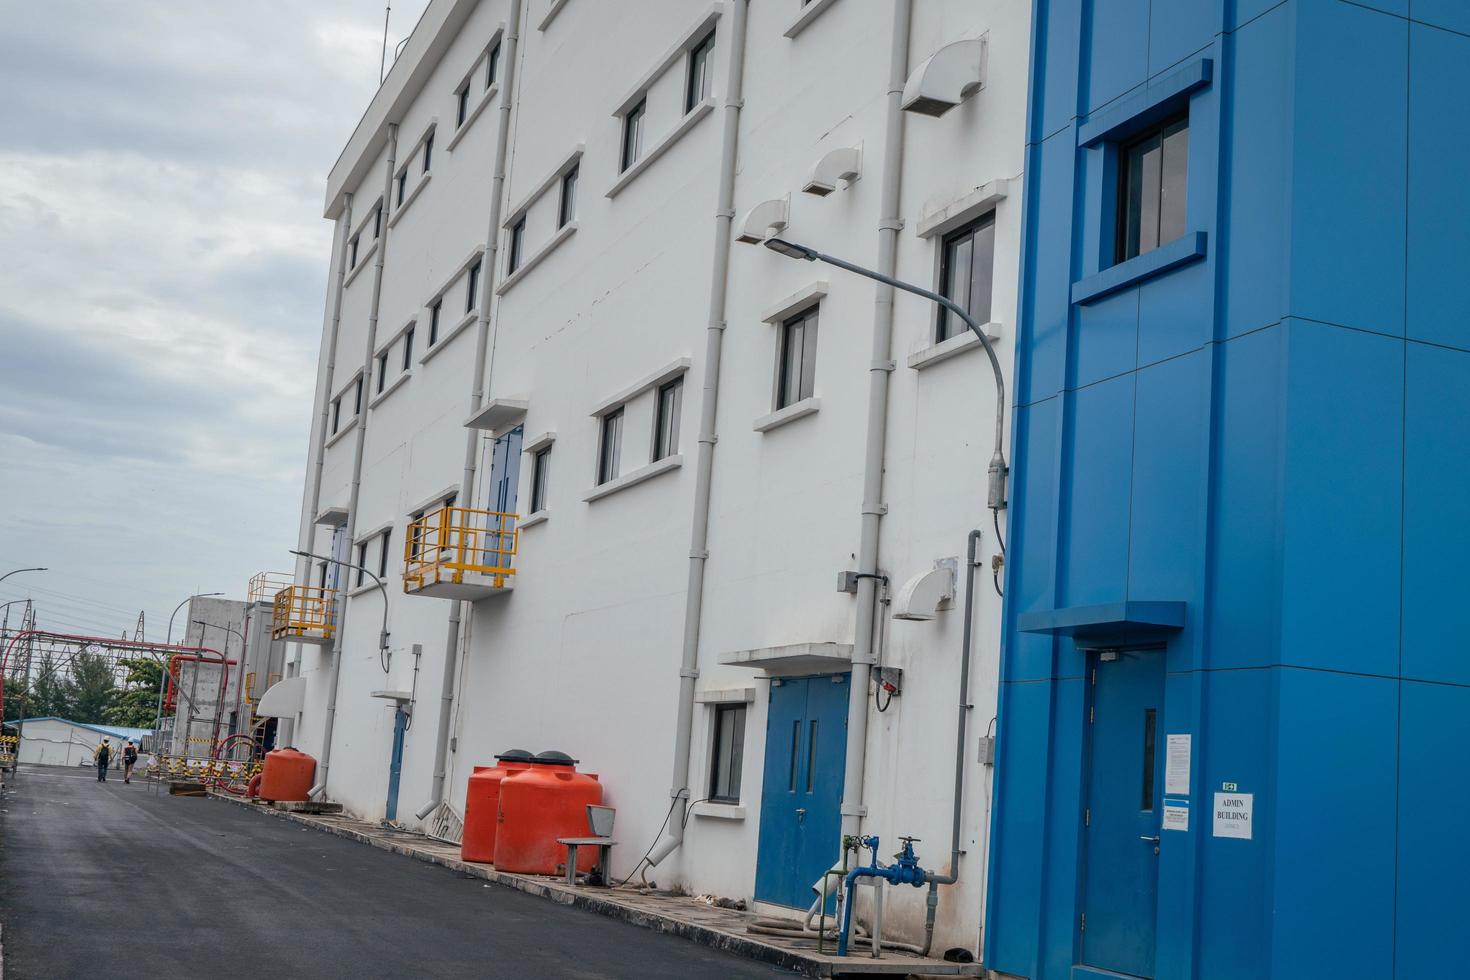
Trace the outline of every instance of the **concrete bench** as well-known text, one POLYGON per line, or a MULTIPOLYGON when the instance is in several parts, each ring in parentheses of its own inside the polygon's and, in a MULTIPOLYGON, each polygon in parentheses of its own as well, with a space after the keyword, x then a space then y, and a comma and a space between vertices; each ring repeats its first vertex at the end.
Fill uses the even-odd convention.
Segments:
POLYGON ((609 837, 583 837, 579 838, 558 838, 558 843, 567 846, 566 876, 568 884, 574 887, 577 885, 577 860, 579 847, 597 847, 599 851, 597 869, 596 873, 600 876, 604 885, 611 886, 610 858, 611 848, 617 843, 609 837))

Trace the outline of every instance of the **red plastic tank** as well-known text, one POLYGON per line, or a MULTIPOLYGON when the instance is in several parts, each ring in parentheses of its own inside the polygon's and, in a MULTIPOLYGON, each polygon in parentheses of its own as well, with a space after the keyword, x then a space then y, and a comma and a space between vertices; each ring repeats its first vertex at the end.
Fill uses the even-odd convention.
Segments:
POLYGON ((533 764, 533 755, 527 750, 513 749, 496 756, 497 766, 474 766, 474 772, 469 778, 464 812, 461 860, 487 863, 493 861, 497 826, 500 789, 502 782, 510 773, 530 768, 533 764))
POLYGON ((261 799, 269 801, 303 801, 307 799, 314 779, 316 761, 313 757, 288 747, 272 751, 266 754, 260 778, 259 795, 261 799))
MULTIPOLYGON (((494 864, 498 870, 519 873, 553 875, 565 871, 566 847, 556 842, 558 838, 590 836, 586 805, 603 803, 603 788, 595 775, 575 771, 576 761, 559 752, 545 752, 537 755, 531 768, 509 774, 502 780, 499 790, 499 824, 495 839, 494 864)), ((597 848, 584 848, 579 851, 578 871, 589 872, 596 866, 597 848)))

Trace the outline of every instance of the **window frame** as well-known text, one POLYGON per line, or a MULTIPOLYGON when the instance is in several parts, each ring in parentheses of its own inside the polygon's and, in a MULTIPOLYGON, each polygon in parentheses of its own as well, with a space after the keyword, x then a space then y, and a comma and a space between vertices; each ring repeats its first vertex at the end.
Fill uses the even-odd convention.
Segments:
POLYGON ((598 419, 599 431, 596 476, 596 485, 601 486, 619 478, 623 427, 625 420, 625 405, 619 405, 602 414, 598 419))
POLYGON ((376 394, 380 394, 384 391, 386 384, 387 370, 390 351, 386 349, 378 354, 376 358, 377 366, 376 394))
POLYGON ((349 243, 350 254, 349 265, 349 269, 354 269, 358 266, 360 245, 360 232, 353 235, 349 243))
POLYGON ((363 408, 363 392, 364 386, 361 374, 354 381, 354 418, 360 416, 363 408))
POLYGON ((507 275, 514 274, 523 264, 524 237, 526 221, 526 217, 523 213, 510 228, 507 246, 507 275))
POLYGON ((468 77, 455 91, 456 105, 456 132, 467 124, 470 112, 469 100, 471 81, 468 77))
MULTIPOLYGON (((941 236, 939 242, 938 278, 936 292, 959 305, 980 324, 990 323, 993 312, 995 252, 996 212, 993 208, 941 236), (972 288, 974 279, 974 241, 981 232, 988 232, 990 257, 989 293, 984 298, 984 317, 975 310, 975 296, 972 288), (963 239, 970 240, 970 270, 966 282, 966 302, 960 303, 954 297, 950 282, 952 265, 951 247, 963 239)), ((970 328, 944 306, 938 305, 932 341, 937 344, 961 335, 970 328)))
POLYGON ((561 177, 559 182, 560 186, 558 209, 558 230, 567 226, 575 220, 576 212, 576 194, 579 178, 580 162, 573 164, 561 177))
POLYGON ((634 166, 641 158, 647 108, 647 98, 646 93, 622 115, 622 142, 619 158, 620 162, 619 173, 624 173, 634 166))
POLYGON ((687 115, 712 94, 712 56, 715 50, 716 30, 711 28, 702 38, 689 48, 686 58, 686 72, 684 98, 684 114, 687 115))
POLYGON ((657 386, 653 422, 654 428, 651 444, 651 463, 679 454, 680 421, 682 410, 683 374, 657 386))
POLYGON ((749 716, 747 702, 719 702, 711 705, 712 711, 710 723, 710 763, 705 797, 709 802, 727 805, 738 805, 741 801, 744 745, 749 716), (729 740, 730 752, 728 758, 722 758, 721 738, 727 718, 733 720, 734 726, 729 740), (724 762, 730 763, 728 770, 723 767, 724 762), (725 792, 720 792, 723 781, 725 792))
POLYGON ((443 296, 435 298, 429 307, 430 316, 429 333, 429 348, 433 348, 438 343, 440 326, 442 316, 443 296))
POLYGON ((379 578, 383 579, 385 584, 388 577, 388 558, 392 527, 390 526, 382 531, 378 536, 379 543, 378 572, 379 578))
POLYGON ((406 194, 406 186, 408 175, 408 169, 406 168, 395 177, 396 202, 395 207, 402 208, 406 194))
POLYGON ((777 336, 775 406, 778 411, 815 396, 815 380, 816 352, 821 303, 817 302, 783 319, 777 336), (789 371, 790 338, 793 328, 801 327, 802 335, 795 392, 788 391, 789 371))
MULTIPOLYGON (((1156 250, 1188 234, 1187 205, 1188 187, 1190 112, 1186 108, 1116 142, 1116 175, 1112 265, 1118 265, 1156 250), (1153 189, 1155 213, 1154 243, 1146 248, 1142 247, 1142 220, 1144 212, 1134 215, 1130 208, 1130 184, 1134 171, 1133 150, 1156 140, 1159 148, 1158 185, 1153 189), (1177 233, 1166 239, 1165 192, 1167 184, 1165 158, 1168 137, 1181 133, 1184 137, 1184 160, 1178 188, 1183 197, 1177 202, 1177 233), (1138 250, 1129 252, 1133 217, 1139 218, 1138 250)), ((1146 196, 1152 189, 1143 188, 1146 196)))
POLYGON ((341 395, 332 398, 332 411, 331 434, 334 435, 340 431, 341 419, 341 395))
POLYGON ((355 578, 354 587, 361 587, 365 584, 368 540, 357 542, 355 549, 355 578))
POLYGON ((537 513, 547 508, 546 496, 548 491, 549 469, 549 460, 553 445, 549 444, 539 448, 533 452, 531 461, 530 512, 537 513))
POLYGON ((478 295, 483 259, 479 259, 466 269, 466 305, 464 311, 466 315, 478 309, 479 299, 478 295))
POLYGON ((487 49, 484 57, 486 62, 485 88, 487 92, 495 86, 498 80, 498 73, 501 45, 501 41, 497 38, 487 49))
POLYGON ((434 138, 434 133, 432 129, 425 137, 423 144, 421 173, 426 174, 430 173, 434 138))
POLYGON ((403 331, 403 348, 401 356, 401 370, 405 372, 410 371, 412 363, 413 344, 416 327, 412 324, 403 331))
POLYGON ((380 239, 382 230, 383 205, 380 201, 374 208, 373 217, 373 239, 375 243, 380 239))

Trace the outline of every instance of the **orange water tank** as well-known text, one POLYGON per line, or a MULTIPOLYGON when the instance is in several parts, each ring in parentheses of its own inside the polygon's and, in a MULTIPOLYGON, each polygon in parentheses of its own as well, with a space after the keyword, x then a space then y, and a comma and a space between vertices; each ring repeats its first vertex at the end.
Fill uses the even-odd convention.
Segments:
POLYGON ((288 747, 272 751, 266 754, 259 784, 259 797, 268 801, 303 801, 307 799, 314 779, 316 760, 309 755, 288 747))
MULTIPOLYGON (((554 875, 565 869, 566 847, 557 843, 557 838, 590 836, 586 805, 603 803, 603 788, 595 775, 575 771, 576 761, 559 752, 545 752, 535 757, 532 768, 511 773, 502 780, 499 790, 499 824, 495 838, 494 863, 498 870, 519 873, 554 875)), ((590 872, 597 863, 597 848, 584 848, 579 851, 578 871, 590 872)))
POLYGON ((528 769, 533 765, 531 752, 520 749, 513 749, 496 756, 497 766, 475 766, 473 774, 469 778, 464 812, 461 859, 474 862, 492 862, 494 855, 501 782, 512 772, 528 769))

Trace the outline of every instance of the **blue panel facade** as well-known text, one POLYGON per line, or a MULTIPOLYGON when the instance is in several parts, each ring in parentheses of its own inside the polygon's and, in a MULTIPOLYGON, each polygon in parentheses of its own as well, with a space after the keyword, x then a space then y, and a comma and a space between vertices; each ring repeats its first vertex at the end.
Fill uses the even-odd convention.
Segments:
POLYGON ((1446 0, 1035 0, 1006 598, 985 958, 992 971, 1039 980, 1121 975, 1167 978, 1414 978, 1464 975, 1457 949, 1457 883, 1470 878, 1470 848, 1453 815, 1470 806, 1470 780, 1453 761, 1470 735, 1470 662, 1457 612, 1470 588, 1470 523, 1463 504, 1470 481, 1470 188, 1462 162, 1470 156, 1470 4, 1446 0), (1117 233, 1131 193, 1125 163, 1132 142, 1182 118, 1189 129, 1182 226, 1134 258, 1117 233), (1099 621, 1066 637, 1044 631, 1088 606, 1182 601, 1183 628, 1119 643, 1116 624, 1099 621), (1132 930, 1103 920, 1113 873, 1117 899, 1154 916, 1132 930), (1118 832, 1117 801, 1163 818, 1156 834, 1118 832), (1118 695, 1131 676, 1158 678, 1139 661, 1163 668, 1163 698, 1118 695), (1098 737, 1097 706, 1129 712, 1098 737), (1137 892, 1139 867, 1154 867, 1152 902, 1137 892), (1098 677, 1115 686, 1097 701, 1098 677))

